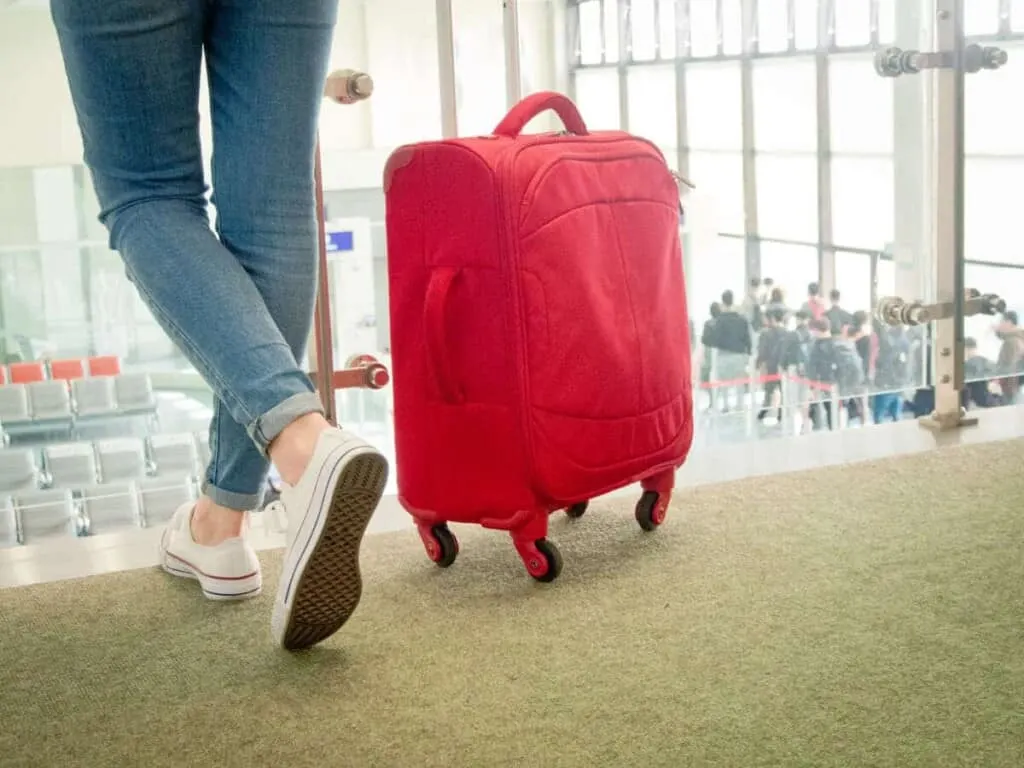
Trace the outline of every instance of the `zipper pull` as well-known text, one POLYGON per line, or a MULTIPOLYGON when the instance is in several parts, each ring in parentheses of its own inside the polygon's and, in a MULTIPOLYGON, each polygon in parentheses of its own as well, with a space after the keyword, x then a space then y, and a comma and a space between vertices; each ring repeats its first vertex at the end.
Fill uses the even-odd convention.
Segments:
POLYGON ((690 190, 697 188, 691 181, 684 177, 679 173, 670 169, 671 174, 675 180, 681 191, 690 190))
POLYGON ((696 188, 695 184, 690 181, 674 170, 669 169, 672 176, 676 183, 679 190, 679 202, 680 224, 685 226, 685 211, 683 203, 683 197, 688 191, 696 188))

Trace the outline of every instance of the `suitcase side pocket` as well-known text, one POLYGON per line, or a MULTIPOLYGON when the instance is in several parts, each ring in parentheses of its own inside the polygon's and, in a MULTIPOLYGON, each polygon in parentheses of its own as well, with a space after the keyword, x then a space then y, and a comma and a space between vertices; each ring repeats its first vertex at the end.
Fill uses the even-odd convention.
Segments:
POLYGON ((465 400, 465 396, 456 379, 450 350, 446 340, 446 311, 451 290, 461 271, 458 267, 439 267, 432 271, 426 291, 424 306, 424 326, 428 366, 444 402, 454 405, 461 405, 465 400))

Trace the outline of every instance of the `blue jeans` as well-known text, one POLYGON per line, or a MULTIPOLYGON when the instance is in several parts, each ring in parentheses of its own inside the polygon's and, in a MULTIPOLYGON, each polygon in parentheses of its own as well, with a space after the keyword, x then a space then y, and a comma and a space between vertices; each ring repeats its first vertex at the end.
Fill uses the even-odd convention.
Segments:
POLYGON ((871 399, 872 410, 875 423, 881 423, 887 419, 894 421, 900 421, 903 401, 902 393, 885 393, 874 395, 871 399))
POLYGON ((317 242, 313 178, 317 120, 337 11, 337 0, 53 0, 51 6, 92 178, 112 247, 121 254, 127 273, 160 324, 210 385, 216 397, 210 432, 211 456, 203 491, 217 503, 241 511, 258 506, 268 466, 267 449, 273 439, 298 416, 324 410, 309 378, 299 365, 311 327, 317 275, 317 242), (207 64, 213 136, 212 181, 217 234, 209 223, 197 108, 203 55, 207 64))

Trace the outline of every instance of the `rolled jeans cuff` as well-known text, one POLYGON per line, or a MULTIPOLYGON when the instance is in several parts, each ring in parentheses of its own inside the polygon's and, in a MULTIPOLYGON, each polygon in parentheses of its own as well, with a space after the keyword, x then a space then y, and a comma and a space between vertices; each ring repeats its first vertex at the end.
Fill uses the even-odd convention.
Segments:
POLYGON ((318 395, 312 392, 303 392, 292 395, 259 417, 246 427, 247 432, 262 454, 267 457, 269 447, 272 442, 285 428, 299 417, 312 413, 324 414, 324 409, 318 395))
POLYGON ((259 508, 263 497, 263 493, 251 494, 246 494, 227 491, 212 485, 208 480, 204 480, 201 493, 208 498, 215 504, 229 509, 241 511, 252 511, 259 508))

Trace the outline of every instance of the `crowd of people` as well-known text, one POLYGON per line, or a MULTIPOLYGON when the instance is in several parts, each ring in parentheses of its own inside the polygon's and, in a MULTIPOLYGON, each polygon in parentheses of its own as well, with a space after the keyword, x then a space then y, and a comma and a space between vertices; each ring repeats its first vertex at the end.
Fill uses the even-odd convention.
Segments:
MULTIPOLYGON (((935 393, 925 386, 930 344, 926 326, 884 326, 873 322, 870 312, 847 310, 838 289, 831 290, 826 301, 818 283, 810 283, 801 303, 791 305, 783 287, 769 279, 754 278, 741 299, 728 289, 712 304, 698 336, 691 321, 695 361, 702 389, 707 392, 704 409, 726 412, 752 407, 745 398, 760 395, 757 418, 762 424, 782 424, 784 408, 797 408, 803 429, 822 429, 832 425, 834 403, 841 404, 850 425, 900 420, 907 411, 916 415, 930 411, 935 393)), ((965 407, 989 407, 1016 401, 1024 368, 1024 336, 1015 313, 1007 311, 994 329, 1000 343, 998 359, 987 359, 974 338, 965 339, 965 407)))

